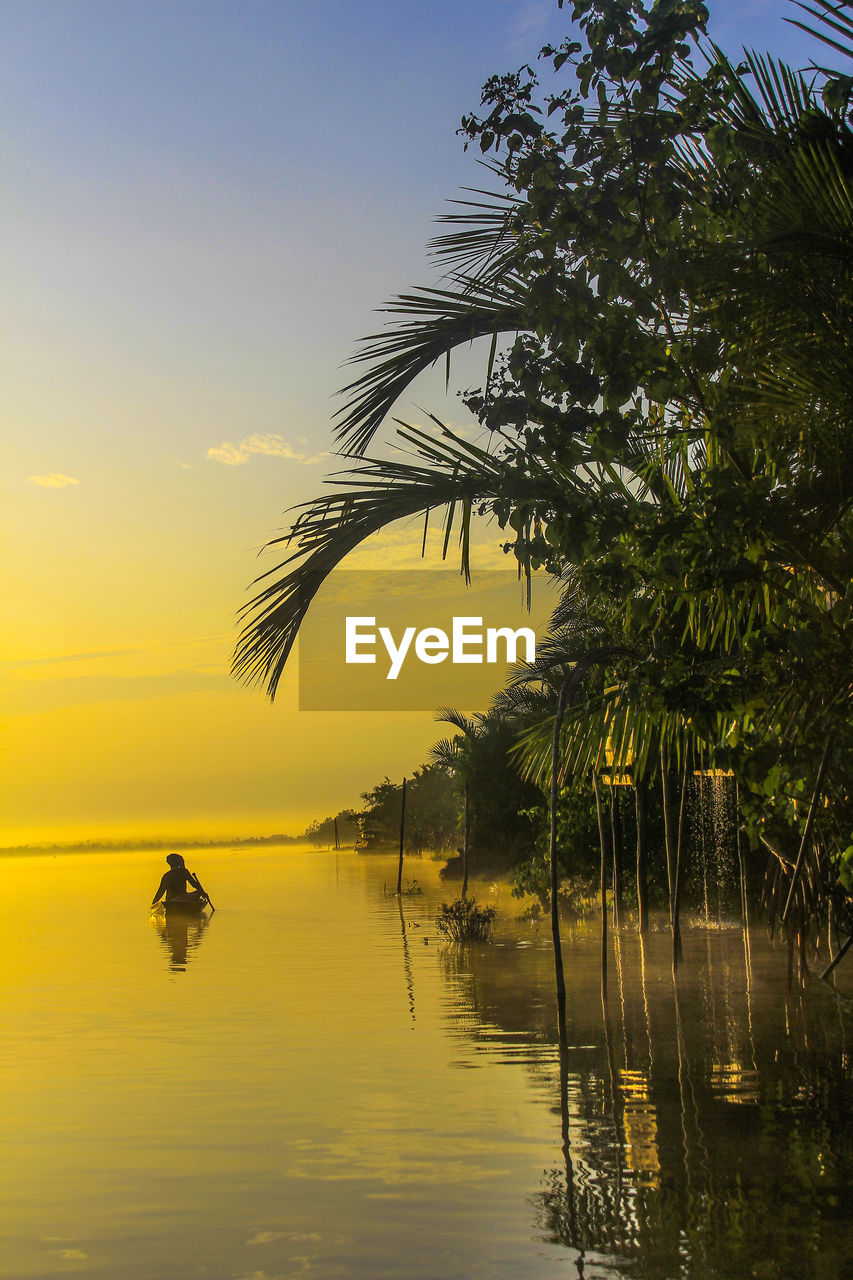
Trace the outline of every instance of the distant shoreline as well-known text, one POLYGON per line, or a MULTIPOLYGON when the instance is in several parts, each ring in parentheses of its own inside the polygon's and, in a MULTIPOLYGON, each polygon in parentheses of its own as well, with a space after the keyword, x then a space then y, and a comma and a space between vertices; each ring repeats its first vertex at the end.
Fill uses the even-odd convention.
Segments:
POLYGON ((65 853, 155 851, 166 849, 181 849, 198 850, 233 847, 249 847, 284 844, 309 844, 305 837, 280 833, 267 836, 253 836, 220 838, 207 840, 174 838, 175 839, 100 840, 46 844, 31 844, 0 847, 0 857, 25 854, 46 855, 65 853))

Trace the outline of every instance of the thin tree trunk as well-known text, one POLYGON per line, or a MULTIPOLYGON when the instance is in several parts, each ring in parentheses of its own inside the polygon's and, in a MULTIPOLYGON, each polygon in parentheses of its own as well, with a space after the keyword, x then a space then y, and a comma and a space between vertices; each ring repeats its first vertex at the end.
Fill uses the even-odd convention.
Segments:
POLYGON ((736 821, 736 844, 738 860, 740 887, 742 915, 742 921, 745 929, 749 928, 748 887, 743 846, 743 834, 741 828, 740 813, 739 785, 736 781, 735 787, 736 821))
POLYGON ((849 936, 832 961, 820 975, 821 980, 827 979, 844 957, 853 942, 853 935, 849 936))
POLYGON ((462 898, 467 898, 469 872, 470 830, 469 789, 468 781, 464 780, 464 832, 462 858, 463 864, 462 898))
POLYGON ((792 875, 790 887, 782 917, 783 924, 787 919, 792 903, 800 873, 808 840, 810 835, 820 795, 832 742, 832 733, 827 738, 820 763, 810 804, 806 822, 797 858, 792 875))
POLYGON ((671 800, 669 779, 663 745, 661 745, 661 781, 665 844, 670 924, 672 928, 672 912, 675 852, 674 847, 674 834, 672 828, 671 800))
POLYGON ((681 790, 679 807, 675 869, 671 910, 673 955, 673 967, 677 967, 682 955, 680 923, 680 898, 685 806, 688 780, 689 747, 685 743, 684 754, 684 761, 681 778, 681 790))
POLYGON ((399 896, 402 890, 402 879, 405 829, 406 791, 406 778, 404 777, 402 784, 401 813, 400 830, 398 874, 396 890, 396 894, 399 896))
POLYGON ((621 824, 618 803, 618 789, 611 784, 610 791, 610 804, 612 855, 613 917, 614 928, 619 928, 621 924, 622 905, 621 862, 621 824))
POLYGON ((597 777, 593 771, 593 785, 596 802, 600 844, 600 897, 601 919, 601 974, 602 992, 606 996, 607 980, 607 922, 606 891, 607 845, 600 794, 597 777))
POLYGON ((634 786, 636 823, 636 863, 638 914, 638 930, 640 934, 645 933, 648 923, 646 844, 646 800, 644 784, 639 780, 634 786))
POLYGON ((568 677, 561 686, 556 709, 552 747, 552 762, 550 796, 550 822, 549 845, 551 926, 554 956, 558 1017, 558 1034, 562 1043, 566 1036, 566 996, 560 932, 558 891, 559 887, 559 875, 557 857, 557 811, 559 792, 560 738, 568 681, 568 677))

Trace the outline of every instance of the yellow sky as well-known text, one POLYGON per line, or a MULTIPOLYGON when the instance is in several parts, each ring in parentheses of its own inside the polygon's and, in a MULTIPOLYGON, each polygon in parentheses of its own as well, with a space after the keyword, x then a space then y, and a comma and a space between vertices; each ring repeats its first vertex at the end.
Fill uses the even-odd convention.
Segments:
MULTIPOLYGON (((298 832, 314 818, 358 802, 360 790, 419 765, 439 733, 429 714, 299 713, 295 662, 272 706, 259 690, 240 687, 228 673, 239 608, 253 578, 268 562, 257 553, 283 503, 308 496, 320 489, 323 463, 303 463, 266 453, 230 466, 210 457, 148 460, 146 471, 105 461, 77 449, 77 457, 59 456, 54 474, 72 476, 79 484, 33 483, 22 469, 7 489, 2 591, 3 613, 0 688, 4 713, 0 730, 0 845, 92 839, 298 832)), ((426 562, 420 559, 421 526, 393 529, 349 563, 354 567, 437 565, 441 539, 433 538, 426 562)), ((506 564, 489 532, 477 560, 482 566, 506 564)))

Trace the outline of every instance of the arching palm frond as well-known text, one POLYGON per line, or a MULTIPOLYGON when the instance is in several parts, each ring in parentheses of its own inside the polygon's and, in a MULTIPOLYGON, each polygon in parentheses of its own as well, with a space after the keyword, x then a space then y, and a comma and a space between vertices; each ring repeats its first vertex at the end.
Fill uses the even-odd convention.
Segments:
MULTIPOLYGON (((656 775, 662 757, 668 766, 679 764, 689 748, 702 759, 702 744, 681 710, 668 708, 661 704, 651 688, 647 700, 637 694, 635 687, 619 683, 588 690, 584 696, 575 698, 566 709, 560 735, 559 756, 561 763, 560 781, 588 777, 591 770, 605 769, 637 779, 656 775)), ((554 722, 554 712, 520 732, 514 755, 524 777, 541 785, 550 783, 554 722)), ((719 727, 721 739, 731 722, 722 718, 719 727)))
POLYGON ((521 732, 513 754, 525 777, 539 785, 550 781, 555 723, 558 701, 564 702, 560 749, 563 778, 576 769, 571 758, 571 734, 566 730, 571 717, 581 715, 580 707, 597 705, 601 673, 619 659, 635 655, 615 641, 616 627, 608 625, 608 605, 599 601, 595 605, 585 596, 570 572, 563 596, 553 612, 548 630, 537 645, 536 659, 531 663, 519 663, 513 669, 502 692, 492 703, 496 708, 525 714, 521 732))
POLYGON ((636 433, 629 438, 623 464, 625 471, 639 484, 637 492, 641 500, 659 505, 668 499, 682 505, 707 464, 708 457, 705 439, 688 438, 685 432, 665 431, 662 423, 657 423, 645 434, 636 433))
POLYGON ((285 559, 255 581, 263 587, 240 613, 246 624, 238 642, 233 665, 234 674, 250 682, 263 683, 272 698, 309 605, 327 577, 348 554, 375 533, 406 517, 446 507, 445 529, 448 536, 459 513, 463 568, 467 572, 469 552, 468 533, 472 504, 499 487, 504 471, 494 458, 446 432, 440 443, 413 429, 400 437, 415 446, 418 463, 366 459, 359 465, 332 478, 330 483, 340 489, 295 509, 296 519, 290 531, 267 545, 293 548, 285 559))
POLYGON ((467 737, 473 737, 477 735, 478 724, 482 722, 482 717, 476 715, 472 717, 455 708, 447 706, 442 706, 437 709, 434 715, 434 720, 439 723, 449 723, 467 737))
MULTIPOLYGON (((476 279, 482 286, 491 287, 511 274, 519 241, 518 219, 522 209, 521 200, 509 193, 500 193, 474 188, 462 188, 472 195, 484 197, 480 200, 462 199, 451 201, 454 211, 439 215, 436 221, 454 229, 433 238, 428 246, 433 258, 439 266, 448 268, 455 280, 476 279)), ((501 171, 490 164, 491 170, 501 177, 501 171)))
MULTIPOLYGON (((354 467, 329 480, 337 490, 295 509, 296 519, 289 531, 267 545, 291 548, 286 558, 255 581, 262 588, 240 613, 245 625, 238 642, 233 663, 234 674, 248 682, 263 684, 273 698, 305 613, 325 580, 344 558, 373 534, 402 519, 444 509, 444 551, 448 548, 451 532, 458 531, 461 575, 470 580, 471 518, 475 510, 509 504, 522 508, 532 497, 565 501, 569 492, 583 488, 581 479, 532 458, 524 474, 508 460, 490 453, 440 425, 438 437, 411 426, 398 432, 395 439, 414 455, 415 462, 386 459, 359 459, 354 467)), ((529 543, 531 517, 523 517, 520 538, 529 543)), ((523 569, 530 574, 529 558, 523 569)))
POLYGON ((441 739, 430 748, 429 755, 430 760, 440 765, 451 773, 455 773, 461 763, 460 741, 459 737, 441 739))
POLYGON ((517 720, 529 723, 534 720, 542 720, 549 714, 553 715, 556 704, 556 694, 554 689, 542 684, 537 685, 511 681, 495 695, 492 705, 504 714, 517 720))
MULTIPOLYGON (((725 210, 725 234, 696 245, 699 313, 723 339, 722 364, 728 367, 731 402, 739 447, 759 440, 771 450, 802 451, 801 465, 826 471, 827 451, 835 450, 852 420, 853 350, 849 320, 853 294, 853 130, 850 119, 833 102, 816 75, 800 72, 770 58, 746 54, 747 76, 713 46, 709 58, 726 89, 716 128, 705 137, 685 139, 679 150, 684 186, 696 203, 725 210)), ((828 30, 853 36, 853 4, 848 0, 814 0, 814 6, 798 6, 828 28, 802 28, 825 40, 828 30)), ((832 37, 827 43, 853 57, 853 43, 845 47, 832 37)), ((849 437, 841 441, 840 457, 851 454, 849 437)), ((687 70, 683 86, 698 82, 695 71, 687 70)), ((843 77, 848 101, 853 82, 843 77)))
POLYGON ((493 337, 491 364, 498 335, 519 331, 525 324, 526 287, 518 276, 506 274, 499 280, 482 282, 475 276, 456 275, 453 289, 422 289, 402 295, 384 310, 405 319, 387 331, 367 336, 349 363, 370 366, 367 371, 341 390, 348 400, 337 416, 336 435, 349 453, 362 454, 401 394, 408 388, 417 376, 444 358, 449 378, 450 354, 458 347, 482 337, 493 337))
POLYGON ((796 7, 817 20, 822 25, 817 27, 808 25, 797 19, 785 19, 795 26, 813 36, 829 47, 849 58, 853 58, 853 4, 848 0, 813 0, 813 4, 807 4, 794 0, 796 7), (841 36, 840 40, 834 36, 841 36))

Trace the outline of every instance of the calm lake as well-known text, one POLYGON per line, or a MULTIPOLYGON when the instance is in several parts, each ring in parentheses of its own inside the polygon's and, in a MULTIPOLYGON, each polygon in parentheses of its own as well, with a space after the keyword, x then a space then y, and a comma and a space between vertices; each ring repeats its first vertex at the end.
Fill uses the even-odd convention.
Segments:
POLYGON ((165 865, 159 853, 8 857, 0 861, 2 1044, 1 1274, 5 1277, 120 1277, 124 1280, 282 1280, 293 1277, 466 1278, 613 1277, 840 1278, 853 1268, 851 1204, 852 1001, 817 982, 787 995, 785 953, 758 928, 690 929, 677 989, 672 982, 668 934, 652 932, 643 945, 627 928, 612 944, 607 1009, 599 996, 597 925, 566 926, 569 1056, 561 1081, 548 924, 520 921, 521 903, 485 884, 474 892, 500 909, 494 943, 464 952, 441 941, 432 923, 437 903, 452 896, 430 861, 407 861, 404 886, 416 878, 422 893, 393 898, 393 859, 289 849, 188 855, 218 907, 209 921, 165 925, 147 910, 165 865))

